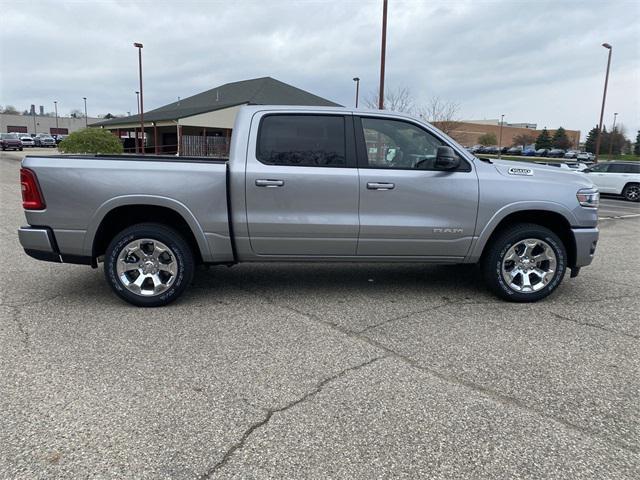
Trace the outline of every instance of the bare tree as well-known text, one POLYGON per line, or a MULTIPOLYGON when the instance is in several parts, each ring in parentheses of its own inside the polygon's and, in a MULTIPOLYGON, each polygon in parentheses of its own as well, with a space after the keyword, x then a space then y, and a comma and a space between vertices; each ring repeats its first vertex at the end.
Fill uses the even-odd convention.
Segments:
POLYGON ((2 111, 2 113, 9 114, 17 114, 19 113, 16 108, 12 105, 6 105, 2 111))
POLYGON ((459 106, 457 103, 445 100, 435 95, 425 104, 417 108, 417 112, 420 117, 434 125, 445 133, 448 134, 456 128, 460 121, 458 116, 459 106))
POLYGON ((536 136, 533 134, 527 133, 523 133, 525 134, 520 134, 514 137, 513 140, 512 145, 515 146, 522 146, 523 148, 527 145, 535 144, 536 140, 536 136))
MULTIPOLYGON (((408 87, 397 87, 396 89, 385 91, 384 106, 385 110, 406 113, 413 113, 415 109, 414 106, 414 100, 408 87)), ((379 92, 372 92, 365 98, 364 102, 367 108, 377 109, 379 105, 379 92)))

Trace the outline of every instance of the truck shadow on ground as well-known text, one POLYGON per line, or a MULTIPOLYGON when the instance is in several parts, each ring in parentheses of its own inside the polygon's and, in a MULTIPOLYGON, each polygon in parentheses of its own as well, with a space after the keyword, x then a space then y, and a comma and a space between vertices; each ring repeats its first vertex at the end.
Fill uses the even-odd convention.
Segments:
POLYGON ((287 292, 289 296, 329 295, 333 294, 344 295, 347 291, 351 294, 402 293, 439 294, 448 292, 452 294, 474 296, 487 294, 479 269, 474 265, 385 264, 318 264, 310 263, 304 264, 287 263, 283 264, 244 264, 231 267, 218 266, 209 268, 197 268, 191 288, 196 296, 203 292, 231 285, 237 288, 268 293, 287 292))
MULTIPOLYGON (((382 302, 392 302, 410 298, 439 297, 474 298, 491 296, 484 286, 479 269, 474 265, 385 264, 293 263, 274 264, 269 263, 259 264, 238 264, 232 267, 221 266, 197 267, 193 281, 183 296, 172 305, 187 306, 191 304, 203 304, 210 300, 229 302, 237 301, 239 294, 261 295, 269 297, 286 296, 289 300, 302 302, 313 299, 325 302, 339 301, 351 297, 369 297, 382 302)), ((49 292, 42 292, 40 283, 23 285, 22 290, 32 288, 44 294, 45 301, 64 302, 71 301, 72 303, 89 301, 106 305, 128 305, 122 300, 118 299, 105 281, 102 264, 97 270, 88 270, 83 267, 69 266, 70 274, 57 276, 49 285, 49 292)), ((28 295, 18 303, 31 304, 28 295)))

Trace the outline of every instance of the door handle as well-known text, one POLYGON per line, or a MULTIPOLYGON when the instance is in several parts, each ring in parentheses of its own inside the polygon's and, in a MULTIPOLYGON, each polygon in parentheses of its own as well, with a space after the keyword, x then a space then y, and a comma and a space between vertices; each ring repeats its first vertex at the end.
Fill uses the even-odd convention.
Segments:
POLYGON ((269 188, 280 187, 284 185, 284 181, 282 180, 266 179, 256 179, 255 181, 255 185, 259 187, 265 187, 269 188))
POLYGON ((374 190, 390 190, 396 187, 394 183, 384 183, 372 182, 368 182, 367 185, 367 189, 374 190))

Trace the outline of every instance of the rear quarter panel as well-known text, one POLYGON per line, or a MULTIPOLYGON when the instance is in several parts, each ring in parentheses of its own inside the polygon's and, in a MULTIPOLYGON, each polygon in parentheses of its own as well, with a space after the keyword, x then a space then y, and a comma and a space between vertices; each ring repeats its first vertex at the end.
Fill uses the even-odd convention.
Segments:
POLYGON ((90 256, 94 236, 104 216, 114 208, 125 205, 156 205, 171 208, 180 213, 191 227, 205 261, 227 261, 231 253, 228 224, 226 192, 226 165, 218 163, 124 159, 120 160, 96 158, 68 157, 34 157, 26 156, 22 165, 35 171, 46 203, 46 209, 41 211, 27 211, 26 215, 29 225, 52 227, 62 253, 90 256))

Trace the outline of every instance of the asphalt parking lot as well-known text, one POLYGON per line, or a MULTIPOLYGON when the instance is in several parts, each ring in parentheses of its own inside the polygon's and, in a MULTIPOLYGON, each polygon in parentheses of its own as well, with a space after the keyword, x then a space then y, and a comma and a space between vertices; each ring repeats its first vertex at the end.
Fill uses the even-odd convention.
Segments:
POLYGON ((117 300, 104 282, 102 269, 39 262, 23 255, 15 230, 24 223, 18 182, 19 156, 6 152, 0 155, 1 268, 0 333, 0 478, 381 478, 635 478, 640 470, 640 302, 639 207, 616 199, 603 200, 600 244, 594 264, 574 279, 567 278, 552 297, 536 304, 502 303, 483 289, 477 270, 471 266, 286 264, 204 268, 198 271, 193 286, 178 303, 162 309, 137 309, 117 300))

